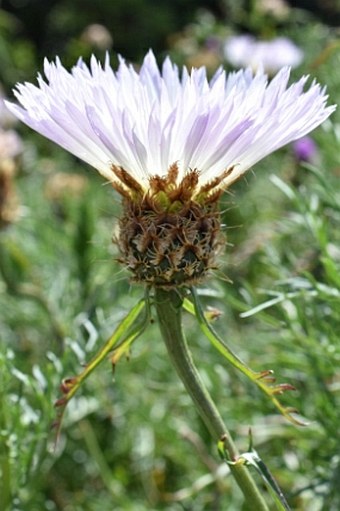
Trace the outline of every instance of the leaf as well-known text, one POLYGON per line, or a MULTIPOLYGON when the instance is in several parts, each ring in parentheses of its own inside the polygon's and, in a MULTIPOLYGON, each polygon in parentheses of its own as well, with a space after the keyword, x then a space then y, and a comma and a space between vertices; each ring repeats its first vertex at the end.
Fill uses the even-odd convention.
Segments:
POLYGON ((291 422, 297 425, 306 425, 306 423, 292 415, 298 413, 296 409, 289 407, 284 407, 277 398, 277 396, 288 390, 295 390, 294 386, 288 383, 273 385, 276 381, 272 370, 267 370, 255 372, 244 363, 219 336, 208 322, 200 304, 196 290, 192 287, 191 291, 193 299, 194 311, 196 317, 199 323, 201 329, 213 346, 237 369, 250 379, 254 383, 270 398, 272 402, 280 412, 284 416, 291 422))
POLYGON ((276 504, 277 511, 291 511, 291 510, 281 489, 266 465, 253 447, 251 431, 249 431, 250 443, 248 452, 240 454, 236 461, 231 461, 228 456, 223 436, 218 443, 218 451, 221 457, 228 465, 243 464, 254 467, 260 475, 265 483, 272 497, 276 504))
POLYGON ((74 396, 84 382, 105 358, 113 351, 111 358, 112 364, 116 364, 121 357, 129 348, 134 340, 143 333, 150 321, 150 309, 147 296, 136 304, 118 326, 114 332, 101 349, 90 361, 79 375, 67 378, 62 381, 61 388, 64 395, 56 401, 55 405, 58 409, 57 419, 53 426, 56 428, 56 441, 58 438, 64 413, 67 405, 74 396))

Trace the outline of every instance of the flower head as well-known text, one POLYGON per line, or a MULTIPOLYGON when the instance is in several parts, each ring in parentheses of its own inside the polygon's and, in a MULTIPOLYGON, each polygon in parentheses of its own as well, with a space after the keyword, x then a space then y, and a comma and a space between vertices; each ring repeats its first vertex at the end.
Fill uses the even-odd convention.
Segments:
POLYGON ((275 73, 283 67, 288 66, 295 68, 303 61, 303 51, 295 45, 290 39, 283 37, 278 37, 268 41, 262 40, 256 40, 253 36, 246 34, 229 37, 226 41, 224 51, 227 59, 234 67, 242 67, 249 66, 255 70, 261 65, 269 73, 275 73))
POLYGON ((124 198, 124 210, 118 243, 123 256, 122 261, 133 271, 136 279, 155 285, 181 285, 201 279, 213 265, 221 241, 217 200, 222 191, 246 172, 250 167, 273 151, 313 130, 329 116, 335 107, 326 106, 327 95, 314 81, 307 92, 303 90, 308 76, 288 87, 289 69, 283 68, 270 83, 261 68, 254 74, 251 68, 227 75, 221 68, 209 82, 204 67, 187 71, 186 67, 181 72, 167 57, 160 72, 153 53, 149 50, 139 71, 121 59, 117 72, 113 71, 107 58, 103 67, 93 56, 89 68, 81 61, 68 73, 58 58, 54 64, 45 60, 44 70, 47 82, 39 75, 37 86, 27 83, 18 85, 15 94, 21 105, 8 104, 8 108, 25 123, 97 169, 124 198))
POLYGON ((93 57, 89 68, 81 61, 68 73, 58 58, 54 64, 45 60, 44 68, 47 84, 40 75, 37 86, 27 83, 18 85, 15 94, 22 107, 7 103, 8 108, 23 122, 94 167, 111 182, 119 181, 113 170, 113 166, 123 168, 147 191, 150 176, 165 176, 172 164, 178 163, 178 181, 191 169, 196 169, 199 174, 199 183, 204 184, 221 176, 228 169, 232 169, 221 182, 221 186, 227 187, 253 165, 270 153, 288 143, 305 135, 324 121, 336 107, 326 107, 327 96, 315 81, 307 91, 303 91, 308 77, 303 77, 295 84, 288 86, 289 68, 283 68, 270 83, 261 69, 254 73, 248 69, 229 74, 220 69, 209 82, 204 68, 194 69, 189 73, 185 67, 181 74, 176 66, 167 57, 160 72, 153 53, 149 51, 138 73, 121 58, 117 72, 112 71, 107 57, 104 67, 93 57))

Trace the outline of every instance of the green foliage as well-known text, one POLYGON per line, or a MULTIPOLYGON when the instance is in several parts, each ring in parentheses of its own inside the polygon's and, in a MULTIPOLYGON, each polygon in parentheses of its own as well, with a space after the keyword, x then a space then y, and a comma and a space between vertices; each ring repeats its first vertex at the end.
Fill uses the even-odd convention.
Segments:
MULTIPOLYGON (((134 344, 129 360, 121 359, 113 375, 109 360, 91 375, 67 409, 59 443, 54 450, 55 401, 62 396, 59 387, 63 378, 77 375, 113 332, 120 321, 143 295, 142 287, 129 285, 127 272, 117 263, 117 248, 110 242, 120 213, 119 198, 91 171, 45 140, 21 128, 27 144, 16 185, 21 205, 21 218, 0 233, 0 511, 108 511, 114 509, 126 511, 167 510, 173 511, 242 510, 242 500, 205 429, 171 367, 156 324, 150 326, 134 344), (78 187, 69 181, 71 175, 82 179, 78 187), (56 173, 60 178, 61 188, 54 180, 56 173)), ((213 327, 254 371, 274 369, 278 383, 289 382, 298 390, 280 398, 285 406, 295 407, 309 424, 304 427, 294 426, 278 415, 270 400, 225 362, 204 337, 190 314, 185 317, 185 330, 198 367, 242 453, 248 450, 248 430, 251 426, 254 447, 283 490, 293 511, 336 511, 340 508, 339 407, 340 256, 339 111, 313 136, 319 147, 319 161, 312 165, 297 163, 290 147, 266 159, 222 201, 228 244, 218 272, 198 291, 205 306, 217 308, 221 313, 213 327)), ((309 72, 327 86, 333 103, 339 103, 340 80, 339 49, 330 29, 300 11, 293 11, 289 19, 270 24, 273 32, 292 36, 306 51, 306 62, 296 73, 309 72)), ((16 38, 16 25, 2 13, 0 55, 4 84, 34 75, 38 58, 31 40, 16 38)), ((151 21, 141 14, 144 2, 136 2, 140 19, 129 37, 118 24, 115 47, 127 48, 127 56, 140 57, 149 46, 160 41, 162 32, 177 30, 166 8, 151 21), (150 29, 150 40, 140 34, 150 29)), ((55 29, 49 52, 60 51, 73 62, 84 23, 78 17, 79 3, 59 2, 49 23, 55 29)), ((198 54, 208 36, 230 32, 245 23, 244 13, 235 13, 222 23, 202 14, 189 26, 181 43, 176 39, 172 52, 183 62, 187 60, 191 41, 198 54)), ((265 33, 267 16, 256 11, 248 28, 265 33)), ((103 16, 118 20, 118 2, 102 2, 103 16)))

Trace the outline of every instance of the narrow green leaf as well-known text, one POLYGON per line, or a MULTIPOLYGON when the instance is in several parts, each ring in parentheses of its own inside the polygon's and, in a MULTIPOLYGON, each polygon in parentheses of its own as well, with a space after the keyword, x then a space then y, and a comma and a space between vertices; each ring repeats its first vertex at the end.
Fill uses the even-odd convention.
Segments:
POLYGON ((79 389, 83 383, 98 366, 113 350, 113 358, 117 349, 119 354, 114 361, 116 362, 129 348, 134 340, 141 335, 149 323, 150 319, 150 309, 148 299, 144 298, 137 303, 117 327, 112 335, 97 354, 94 356, 79 375, 63 380, 61 387, 64 396, 57 400, 55 406, 59 408, 57 419, 55 425, 58 437, 60 430, 62 419, 67 405, 79 389))
POLYGON ((291 511, 291 509, 287 502, 283 493, 279 486, 266 465, 255 450, 253 449, 249 452, 243 453, 239 456, 246 461, 246 465, 249 465, 255 468, 262 478, 265 483, 275 502, 277 507, 277 511, 291 511))
POLYGON ((254 383, 268 396, 279 411, 283 415, 291 422, 297 425, 306 425, 306 423, 292 415, 298 413, 295 409, 283 406, 278 399, 277 396, 288 390, 294 390, 293 386, 289 384, 285 384, 273 385, 275 378, 272 370, 267 370, 259 372, 255 372, 244 363, 219 336, 207 321, 200 303, 196 290, 192 287, 191 291, 193 299, 194 311, 201 329, 213 346, 236 368, 246 376, 254 383))

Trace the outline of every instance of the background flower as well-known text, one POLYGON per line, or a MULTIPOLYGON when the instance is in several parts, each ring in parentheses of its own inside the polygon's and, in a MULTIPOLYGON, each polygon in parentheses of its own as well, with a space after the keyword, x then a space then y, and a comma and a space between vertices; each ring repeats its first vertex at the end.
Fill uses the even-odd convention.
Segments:
POLYGON ((307 136, 297 140, 293 144, 293 148, 294 154, 297 160, 300 161, 310 162, 314 162, 318 154, 318 149, 316 144, 311 137, 307 136))
POLYGON ((225 43, 224 49, 225 59, 235 67, 245 67, 249 66, 255 70, 262 66, 268 73, 273 74, 285 66, 289 66, 293 68, 298 67, 301 63, 303 59, 303 51, 289 39, 285 37, 279 37, 269 40, 258 40, 253 36, 244 34, 230 37, 225 43))

